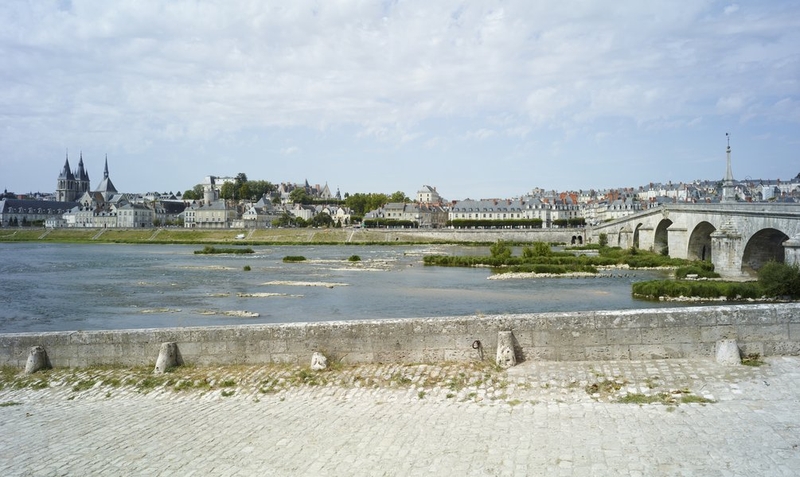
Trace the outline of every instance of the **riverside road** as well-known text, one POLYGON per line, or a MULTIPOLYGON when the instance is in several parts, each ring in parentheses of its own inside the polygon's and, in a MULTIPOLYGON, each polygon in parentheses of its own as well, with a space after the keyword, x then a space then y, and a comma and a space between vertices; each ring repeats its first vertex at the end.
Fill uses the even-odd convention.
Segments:
POLYGON ((758 367, 725 367, 709 360, 582 362, 527 362, 506 371, 427 365, 408 366, 372 365, 325 372, 326 381, 263 388, 269 380, 259 368, 214 368, 214 382, 228 385, 182 391, 157 387, 144 393, 133 385, 105 386, 99 381, 87 390, 59 381, 57 369, 47 387, 5 385, 0 391, 0 476, 104 475, 337 476, 473 475, 628 476, 789 476, 800 475, 800 357, 775 357, 758 367))

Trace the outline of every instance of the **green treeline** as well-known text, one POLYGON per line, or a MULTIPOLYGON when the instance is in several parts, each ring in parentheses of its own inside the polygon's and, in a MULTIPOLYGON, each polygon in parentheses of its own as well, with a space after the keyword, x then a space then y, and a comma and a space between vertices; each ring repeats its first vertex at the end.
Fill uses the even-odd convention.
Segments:
POLYGON ((447 222, 447 226, 452 226, 455 228, 485 228, 489 229, 493 228, 497 229, 510 228, 542 228, 543 221, 540 219, 526 219, 504 220, 491 220, 469 219, 456 219, 447 222))

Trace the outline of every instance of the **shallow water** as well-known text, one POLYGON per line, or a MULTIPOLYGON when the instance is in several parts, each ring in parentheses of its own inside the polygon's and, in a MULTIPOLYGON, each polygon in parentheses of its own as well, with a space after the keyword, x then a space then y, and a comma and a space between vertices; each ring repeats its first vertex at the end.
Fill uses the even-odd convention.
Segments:
POLYGON ((429 253, 468 254, 488 251, 459 246, 258 246, 253 255, 194 255, 201 245, 158 245, 2 243, 0 247, 0 333, 46 331, 143 328, 418 317, 642 308, 677 305, 635 300, 631 297, 631 282, 663 276, 660 272, 630 271, 612 278, 548 278, 513 280, 487 280, 490 270, 422 266, 422 256, 429 253), (282 263, 283 256, 302 255, 309 260, 297 263, 282 263), (358 254, 363 261, 352 263, 346 258, 358 254))

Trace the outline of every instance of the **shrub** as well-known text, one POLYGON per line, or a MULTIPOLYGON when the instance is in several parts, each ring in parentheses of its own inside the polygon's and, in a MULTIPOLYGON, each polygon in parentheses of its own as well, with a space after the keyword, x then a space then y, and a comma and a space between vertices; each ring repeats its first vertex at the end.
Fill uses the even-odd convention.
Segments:
POLYGON ((711 263, 709 262, 698 262, 691 265, 680 267, 676 269, 675 274, 676 278, 683 279, 687 277, 687 275, 696 275, 700 278, 717 278, 721 275, 713 271, 713 264, 710 264, 710 267, 702 265, 700 263, 711 263))
POLYGON ((525 247, 523 250, 523 257, 528 258, 550 256, 552 252, 549 244, 542 242, 534 242, 533 247, 525 247))
POLYGON ((495 258, 504 259, 511 257, 512 252, 510 247, 505 241, 499 240, 490 247, 490 251, 491 257, 495 258))
POLYGON ((245 265, 243 268, 243 271, 251 271, 251 267, 249 265, 245 265))
POLYGON ((758 281, 767 296, 778 297, 787 296, 795 299, 800 297, 800 269, 797 265, 793 266, 773 261, 770 261, 761 267, 758 273, 758 281))
POLYGON ((348 259, 348 261, 353 262, 357 262, 361 261, 361 257, 358 255, 351 255, 348 259))
POLYGON ((292 262, 299 262, 304 261, 307 259, 303 256, 286 256, 283 258, 283 262, 287 263, 292 262))
POLYGON ((634 295, 641 298, 656 299, 661 296, 674 297, 694 297, 712 299, 723 297, 729 300, 746 299, 756 299, 763 296, 763 289, 757 283, 725 282, 705 282, 661 280, 633 283, 632 290, 634 295))

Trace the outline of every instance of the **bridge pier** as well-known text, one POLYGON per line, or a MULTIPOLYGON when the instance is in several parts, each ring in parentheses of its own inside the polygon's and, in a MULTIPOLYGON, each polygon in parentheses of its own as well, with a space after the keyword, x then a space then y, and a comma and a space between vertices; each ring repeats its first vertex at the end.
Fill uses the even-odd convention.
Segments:
POLYGON ((786 241, 782 244, 784 248, 785 252, 785 263, 789 265, 793 265, 800 266, 800 234, 798 234, 786 241))
POLYGON ((742 251, 744 247, 742 243, 742 236, 730 220, 720 227, 721 228, 711 234, 712 260, 716 271, 723 278, 739 278, 743 277, 742 266, 742 251))
MULTIPOLYGON (((687 228, 675 228, 671 227, 667 229, 668 237, 666 246, 668 246, 669 256, 673 258, 688 259, 688 243, 689 237, 687 228)), ((661 250, 656 250, 656 252, 661 252, 661 250)))

